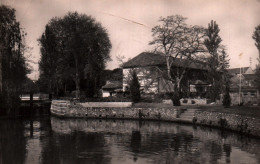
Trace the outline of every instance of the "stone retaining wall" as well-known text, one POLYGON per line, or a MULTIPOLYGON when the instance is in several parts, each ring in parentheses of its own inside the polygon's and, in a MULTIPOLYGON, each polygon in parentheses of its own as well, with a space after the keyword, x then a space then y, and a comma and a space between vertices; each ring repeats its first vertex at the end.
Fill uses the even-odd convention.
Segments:
POLYGON ((80 103, 81 106, 86 107, 130 107, 132 106, 132 102, 86 102, 84 103, 80 103))
POLYGON ((193 121, 193 123, 198 124, 212 126, 221 128, 226 129, 233 130, 238 132, 247 134, 260 137, 260 119, 256 118, 239 115, 232 114, 226 113, 212 112, 202 111, 198 111, 197 113, 196 111, 193 121))
POLYGON ((185 120, 178 117, 183 113, 184 109, 154 108, 145 108, 123 107, 86 107, 79 103, 75 103, 68 101, 53 101, 51 107, 51 114, 61 117, 89 118, 104 118, 127 119, 136 119, 157 120, 192 123, 200 125, 204 125, 226 129, 232 130, 243 133, 255 136, 260 137, 260 119, 238 115, 225 113, 214 112, 200 111, 196 111, 194 115, 193 120, 185 120))
POLYGON ((51 114, 62 117, 94 118, 114 118, 135 119, 145 119, 156 120, 175 121, 177 120, 181 112, 181 110, 165 108, 144 108, 122 107, 89 107, 80 103, 72 103, 69 101, 53 101, 51 107, 51 114))

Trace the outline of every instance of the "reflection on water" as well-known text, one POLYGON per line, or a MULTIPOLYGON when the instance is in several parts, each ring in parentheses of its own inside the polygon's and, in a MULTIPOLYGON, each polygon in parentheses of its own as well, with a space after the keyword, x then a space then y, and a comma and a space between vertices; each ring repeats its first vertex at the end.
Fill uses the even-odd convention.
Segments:
POLYGON ((37 119, 4 119, 0 120, 0 164, 35 163, 42 163, 51 164, 66 163, 70 164, 75 163, 93 163, 97 164, 108 163, 116 164, 127 163, 142 163, 140 164, 153 163, 157 164, 164 163, 260 163, 260 140, 243 136, 233 133, 220 131, 220 130, 171 123, 155 122, 145 122, 121 120, 99 120, 69 119, 61 119, 45 116, 37 119))

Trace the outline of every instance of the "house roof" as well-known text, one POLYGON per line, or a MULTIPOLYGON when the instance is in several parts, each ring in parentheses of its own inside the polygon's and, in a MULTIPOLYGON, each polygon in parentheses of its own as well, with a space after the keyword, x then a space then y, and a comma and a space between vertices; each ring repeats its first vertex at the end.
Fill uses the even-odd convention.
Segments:
MULTIPOLYGON (((165 57, 159 54, 152 53, 146 52, 144 52, 140 54, 127 62, 123 65, 123 68, 133 68, 138 67, 155 66, 162 66, 166 65, 165 57)), ((192 62, 188 67, 188 68, 197 69, 202 69, 206 70, 206 66, 200 63, 198 63, 192 62)), ((187 60, 176 58, 175 57, 173 64, 173 65, 180 66, 182 66, 181 67, 185 65, 185 61, 187 60)))
POLYGON ((106 85, 103 86, 102 89, 115 89, 122 88, 122 82, 118 81, 108 81, 107 80, 106 85))
MULTIPOLYGON (((232 74, 240 74, 240 68, 230 68, 232 69, 228 69, 228 72, 232 74)), ((241 67, 241 73, 243 74, 251 67, 241 67)))
POLYGON ((132 59, 125 63, 124 62, 123 68, 130 68, 137 67, 154 66, 164 65, 166 64, 165 59, 162 55, 152 53, 144 52, 143 52, 132 59))

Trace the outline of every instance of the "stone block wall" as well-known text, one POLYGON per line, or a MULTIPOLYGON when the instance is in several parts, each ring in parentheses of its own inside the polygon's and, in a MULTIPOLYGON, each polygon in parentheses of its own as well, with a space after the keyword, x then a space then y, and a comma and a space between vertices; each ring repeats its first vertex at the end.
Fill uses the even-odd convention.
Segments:
POLYGON ((51 107, 51 113, 54 115, 63 117, 67 117, 96 118, 112 118, 139 119, 144 119, 159 120, 172 121, 176 121, 181 112, 181 110, 165 108, 144 108, 122 107, 91 107, 83 106, 83 105, 79 103, 75 104, 68 101, 58 102, 60 101, 53 101, 51 107))
POLYGON ((84 103, 80 103, 81 106, 86 107, 130 107, 132 106, 132 102, 86 102, 84 103))
POLYGON ((260 119, 258 118, 249 117, 240 115, 231 114, 227 113, 211 112, 203 111, 195 112, 194 123, 199 124, 212 126, 221 128, 226 129, 233 130, 235 131, 260 137, 260 119))
MULTIPOLYGON (((183 122, 187 123, 188 122, 179 117, 183 111, 183 109, 163 108, 144 108, 122 107, 84 107, 79 103, 75 103, 67 101, 53 101, 51 107, 51 114, 61 117, 87 118, 99 118, 132 119, 158 120, 166 121, 183 122)), ((189 122, 194 124, 203 125, 236 131, 242 133, 260 137, 260 119, 256 118, 233 114, 216 112, 200 111, 196 111, 193 118, 193 121, 188 121, 189 122)))

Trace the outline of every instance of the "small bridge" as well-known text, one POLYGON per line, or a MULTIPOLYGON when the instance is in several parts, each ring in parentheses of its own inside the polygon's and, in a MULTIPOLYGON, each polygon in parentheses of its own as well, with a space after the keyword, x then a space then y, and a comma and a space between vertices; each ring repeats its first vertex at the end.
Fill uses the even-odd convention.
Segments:
POLYGON ((50 107, 51 101, 50 96, 49 98, 49 94, 37 93, 24 93, 20 95, 21 102, 21 106, 24 107, 50 107))

